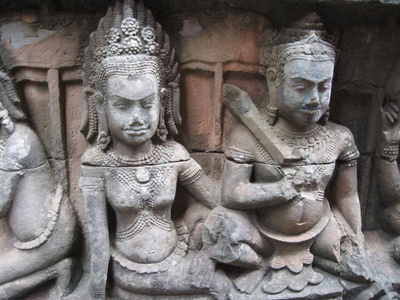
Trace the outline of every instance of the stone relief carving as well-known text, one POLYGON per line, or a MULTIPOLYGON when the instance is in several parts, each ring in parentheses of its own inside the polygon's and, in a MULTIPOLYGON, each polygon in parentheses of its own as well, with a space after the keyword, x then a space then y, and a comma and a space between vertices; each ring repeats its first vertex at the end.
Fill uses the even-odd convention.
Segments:
MULTIPOLYGON (((70 257, 76 236, 74 211, 65 192, 56 181, 42 144, 34 130, 27 124, 25 115, 20 106, 20 100, 17 94, 11 76, 0 61, 0 183, 1 187, 0 200, 0 299, 14 299, 56 278, 56 284, 50 292, 49 297, 58 298, 71 292, 72 272, 74 261, 70 257)), ((75 271, 76 277, 79 272, 75 271)))
POLYGON ((174 141, 172 137, 177 134, 176 123, 180 123, 179 106, 179 73, 174 51, 166 34, 141 2, 136 3, 126 0, 109 9, 106 16, 100 21, 97 31, 91 35, 90 43, 85 56, 85 99, 89 114, 83 130, 90 145, 83 155, 80 185, 85 203, 91 250, 91 272, 90 293, 93 298, 105 298, 107 275, 109 271, 116 286, 113 292, 117 298, 131 298, 146 295, 206 294, 218 292, 212 285, 209 290, 200 290, 192 286, 188 270, 192 255, 188 250, 189 231, 184 222, 171 218, 171 208, 175 198, 177 182, 184 186, 200 201, 210 208, 214 207, 219 199, 219 190, 208 180, 199 164, 194 161, 184 147, 174 141), (115 228, 107 221, 115 216, 115 228))
POLYGON ((399 211, 400 207, 399 196, 400 195, 398 183, 400 179, 399 169, 397 164, 398 150, 400 141, 399 130, 399 107, 397 101, 388 101, 381 110, 382 120, 382 127, 383 127, 378 145, 376 164, 382 203, 384 208, 381 218, 384 228, 390 233, 394 234, 397 238, 391 238, 392 242, 387 251, 391 254, 392 258, 398 263, 400 263, 400 238, 398 237, 400 233, 400 224, 399 211))
MULTIPOLYGON (((166 35, 143 4, 126 1, 111 8, 92 36, 86 55, 84 82, 85 120, 83 132, 89 146, 79 132, 83 53, 89 34, 112 1, 100 1, 92 8, 90 2, 54 0, 55 7, 45 5, 27 10, 23 0, 10 4, 16 12, 2 8, 0 15, 0 55, 14 76, 23 100, 21 109, 10 76, 2 66, 0 74, 0 176, 2 185, 0 203, 0 299, 84 299, 97 298, 128 299, 303 299, 397 299, 399 294, 400 262, 398 167, 398 90, 392 93, 382 112, 383 132, 378 124, 380 107, 384 101, 387 76, 398 59, 398 17, 393 6, 356 1, 350 5, 337 2, 300 1, 299 7, 319 10, 328 28, 342 30, 340 48, 341 56, 335 71, 335 83, 331 98, 332 75, 336 56, 337 36, 326 35, 318 16, 312 14, 272 36, 273 29, 294 19, 301 13, 278 1, 226 1, 217 5, 202 1, 145 1, 171 38, 166 35), (83 226, 83 239, 77 240, 70 199, 83 226), (179 93, 183 95, 183 121, 177 138, 191 153, 174 140, 180 120, 179 93), (81 272, 72 256, 76 249, 82 250, 79 258, 84 272, 78 288, 72 283, 81 279, 81 272), (357 178, 362 214, 363 234, 356 190, 357 178), (260 43, 264 39, 265 53, 259 61, 260 43), (179 195, 181 186, 194 195, 179 195), (86 255, 91 251, 91 275, 86 255), (202 232, 202 218, 210 212, 202 232), (172 44, 176 50, 181 80, 172 44), (210 181, 192 158, 199 162, 210 181), (93 247, 87 250, 88 236, 93 247)), ((398 87, 398 65, 391 89, 398 87)))
POLYGON ((331 277, 328 273, 348 279, 367 280, 369 270, 353 265, 352 260, 357 259, 360 263, 364 258, 364 239, 361 230, 361 217, 357 189, 356 163, 359 154, 352 135, 347 128, 328 121, 329 106, 336 52, 334 36, 328 36, 316 13, 311 13, 288 28, 282 29, 268 46, 266 53, 267 67, 266 76, 269 92, 269 101, 265 111, 260 112, 253 103, 248 94, 232 85, 225 85, 225 104, 238 119, 240 123, 232 132, 225 148, 226 161, 222 189, 221 205, 211 212, 204 226, 203 239, 205 250, 209 255, 210 261, 199 255, 197 274, 203 279, 195 283, 203 287, 214 280, 211 265, 216 263, 237 268, 229 274, 237 290, 257 299, 290 291, 299 293, 308 287, 318 286, 331 277), (315 271, 311 264, 326 272, 315 271))

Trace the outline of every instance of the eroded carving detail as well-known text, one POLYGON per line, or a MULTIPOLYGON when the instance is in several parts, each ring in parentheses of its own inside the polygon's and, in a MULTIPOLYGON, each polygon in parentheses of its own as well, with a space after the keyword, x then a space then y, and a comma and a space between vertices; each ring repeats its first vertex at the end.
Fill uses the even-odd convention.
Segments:
MULTIPOLYGON (((73 261, 69 256, 76 236, 75 227, 75 216, 68 198, 59 184, 55 181, 54 176, 42 144, 37 135, 27 124, 25 115, 20 107, 20 101, 15 90, 11 77, 0 61, 0 183, 1 187, 0 202, 0 299, 9 299, 18 297, 55 278, 57 286, 49 292, 50 297, 59 298, 71 292, 71 286, 73 261)), ((77 277, 79 272, 74 272, 77 277)))

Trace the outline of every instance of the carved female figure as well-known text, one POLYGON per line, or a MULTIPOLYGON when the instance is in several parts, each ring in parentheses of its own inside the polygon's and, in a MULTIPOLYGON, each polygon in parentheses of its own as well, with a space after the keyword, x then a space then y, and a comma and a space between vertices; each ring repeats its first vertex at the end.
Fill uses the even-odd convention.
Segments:
POLYGON ((191 285, 187 271, 189 263, 187 252, 188 231, 185 224, 171 219, 171 209, 175 196, 178 181, 207 206, 212 207, 218 198, 199 165, 193 160, 182 146, 172 140, 172 135, 177 133, 175 122, 179 122, 179 73, 174 51, 167 36, 155 21, 150 11, 144 8, 143 4, 127 0, 109 9, 106 15, 100 22, 96 33, 92 34, 89 46, 86 50, 85 75, 85 93, 89 114, 85 135, 90 144, 83 157, 80 184, 86 207, 91 251, 91 296, 104 299, 109 262, 112 257, 111 272, 119 298, 133 297, 130 293, 155 295, 198 293, 191 285), (115 229, 108 220, 111 216, 115 216, 115 229))
MULTIPOLYGON (((309 284, 318 285, 324 277, 311 269, 316 254, 319 264, 334 273, 339 273, 343 276, 354 274, 346 267, 340 252, 340 244, 344 237, 362 246, 361 217, 357 190, 356 161, 359 155, 351 133, 347 128, 327 121, 335 59, 335 48, 327 36, 316 14, 311 14, 289 28, 282 29, 266 54, 268 68, 266 74, 269 92, 268 108, 264 115, 260 115, 248 95, 234 86, 225 85, 225 103, 241 122, 231 133, 225 149, 226 160, 222 190, 222 206, 215 209, 210 215, 203 231, 204 243, 213 261, 242 268, 242 272, 233 279, 235 285, 241 292, 252 293, 257 287, 268 271, 268 275, 262 287, 263 292, 271 294, 279 293, 285 290, 301 291, 309 284), (330 184, 330 194, 326 193, 330 184)), ((205 277, 209 276, 203 268, 198 273, 205 277)))
POLYGON ((37 135, 27 124, 25 115, 20 107, 20 101, 17 95, 11 78, 4 67, 0 61, 0 209, 0 299, 15 298, 28 292, 40 285, 57 277, 58 289, 53 296, 58 298, 67 293, 72 263, 68 256, 75 237, 75 217, 71 206, 62 189, 55 180, 44 149, 37 135))

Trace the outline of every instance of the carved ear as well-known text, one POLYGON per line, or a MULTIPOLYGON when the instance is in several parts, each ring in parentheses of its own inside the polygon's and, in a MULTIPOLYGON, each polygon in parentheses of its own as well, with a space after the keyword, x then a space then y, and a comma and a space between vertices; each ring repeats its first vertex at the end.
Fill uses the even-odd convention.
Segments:
POLYGON ((266 78, 268 85, 269 89, 271 84, 275 86, 276 74, 277 73, 275 68, 268 68, 266 74, 266 78))
POLYGON ((161 88, 160 91, 160 99, 162 104, 165 100, 166 95, 167 97, 167 89, 165 88, 161 88))
MULTIPOLYGON (((93 95, 95 91, 91 88, 85 87, 83 90, 82 96, 83 100, 84 100, 82 104, 82 118, 80 127, 80 131, 85 137, 89 142, 93 137, 94 133, 92 128, 90 128, 90 121, 93 116, 91 116, 91 111, 93 106, 89 99, 93 95)), ((96 115, 96 119, 97 121, 97 117, 96 115)))
POLYGON ((275 68, 268 68, 267 72, 266 73, 266 79, 268 87, 269 93, 269 98, 270 103, 272 100, 272 105, 276 106, 277 89, 275 81, 276 79, 277 73, 275 68))
POLYGON ((95 139, 98 134, 102 132, 108 135, 108 126, 104 109, 104 99, 103 95, 99 92, 91 88, 87 87, 83 90, 84 105, 83 110, 81 127, 81 131, 85 136, 87 141, 91 142, 95 139))
POLYGON ((166 125, 168 130, 171 135, 177 135, 178 131, 176 125, 177 124, 181 124, 180 105, 180 93, 179 84, 175 82, 170 82, 167 87, 167 97, 165 107, 165 117, 166 125))

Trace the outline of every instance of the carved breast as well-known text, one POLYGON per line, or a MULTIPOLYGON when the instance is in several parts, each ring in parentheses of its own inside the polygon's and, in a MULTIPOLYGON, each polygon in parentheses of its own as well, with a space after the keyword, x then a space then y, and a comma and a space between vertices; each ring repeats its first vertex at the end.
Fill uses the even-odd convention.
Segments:
POLYGON ((127 258, 133 261, 143 263, 151 263, 160 262, 173 252, 177 243, 177 234, 173 223, 170 214, 171 207, 175 197, 177 178, 177 171, 173 163, 161 165, 140 167, 113 168, 108 174, 106 187, 107 199, 113 208, 115 213, 117 222, 115 246, 120 253, 127 258))

